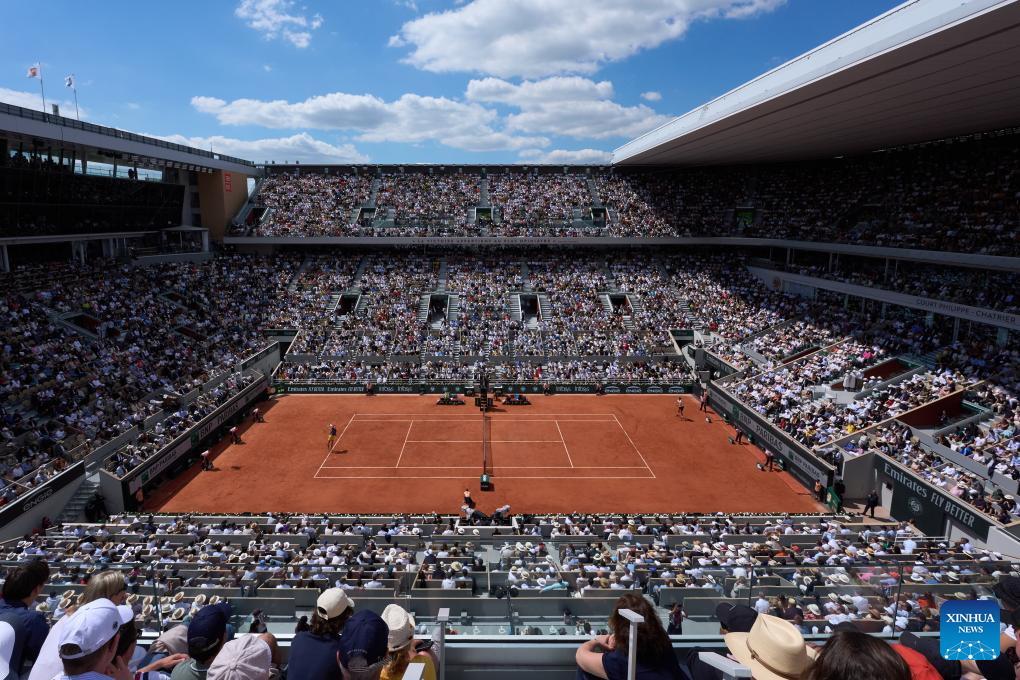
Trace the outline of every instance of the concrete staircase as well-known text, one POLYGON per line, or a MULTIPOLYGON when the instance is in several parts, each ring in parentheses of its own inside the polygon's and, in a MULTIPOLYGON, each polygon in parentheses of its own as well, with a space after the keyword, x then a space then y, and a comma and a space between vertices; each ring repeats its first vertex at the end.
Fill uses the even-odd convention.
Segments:
POLYGON ((637 294, 628 294, 627 298, 630 304, 632 310, 632 314, 625 314, 623 317, 624 326, 631 331, 635 330, 637 325, 634 319, 634 317, 644 312, 644 307, 643 302, 637 294))
POLYGON ((436 287, 438 291, 445 291, 448 278, 448 265, 445 257, 439 260, 439 265, 437 275, 437 285, 436 287))
POLYGON ((381 185, 381 180, 378 178, 374 178, 372 182, 370 189, 370 195, 367 203, 367 207, 375 208, 377 205, 376 201, 379 189, 381 185))
POLYGON ((427 323, 428 319, 430 300, 430 294, 425 294, 420 297, 418 316, 419 323, 427 323))
POLYGON ((351 280, 351 288, 360 288, 360 282, 369 265, 370 260, 370 256, 363 256, 360 260, 359 264, 351 280))
POLYGON ((604 293, 599 294, 599 298, 607 314, 612 316, 613 312, 613 307, 608 294, 604 293))
POLYGON ((58 523, 74 522, 84 519, 84 509, 91 499, 99 489, 99 473, 94 473, 87 476, 81 485, 65 506, 57 519, 58 523))
POLYGON ((520 273, 522 290, 531 291, 530 274, 530 270, 529 265, 525 262, 520 262, 520 273))
POLYGON ((459 294, 451 294, 448 299, 447 319, 451 321, 456 320, 458 317, 461 300, 459 294))
POLYGON ((592 207, 602 207, 603 204, 599 196, 597 187, 595 181, 589 177, 586 182, 590 194, 592 207))
POLYGON ((486 178, 479 180, 478 184, 479 190, 479 207, 491 207, 489 192, 489 180, 486 178))
POLYGON ((288 285, 288 292, 295 292, 299 281, 302 275, 308 270, 311 265, 311 258, 305 257, 301 264, 292 277, 288 285))
POLYGON ((548 321, 552 319, 552 313, 551 304, 547 295, 545 294, 538 294, 538 298, 541 320, 544 321, 548 321))
POLYGON ((508 307, 512 319, 516 321, 522 321, 522 313, 519 294, 514 293, 508 294, 508 307))

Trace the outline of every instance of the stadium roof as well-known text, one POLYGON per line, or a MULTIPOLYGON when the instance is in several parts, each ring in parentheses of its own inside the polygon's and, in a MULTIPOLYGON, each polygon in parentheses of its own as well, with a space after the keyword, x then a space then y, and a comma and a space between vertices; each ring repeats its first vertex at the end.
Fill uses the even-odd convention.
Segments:
POLYGON ((750 163, 832 157, 1011 126, 1020 122, 1020 0, 911 0, 614 150, 613 164, 689 165, 750 163))

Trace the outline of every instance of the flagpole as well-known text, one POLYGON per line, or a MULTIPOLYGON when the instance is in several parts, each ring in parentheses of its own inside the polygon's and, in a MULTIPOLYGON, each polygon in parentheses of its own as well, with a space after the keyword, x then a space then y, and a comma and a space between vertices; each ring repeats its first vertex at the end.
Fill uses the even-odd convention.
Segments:
POLYGON ((74 94, 74 98, 76 114, 76 120, 80 121, 80 117, 78 108, 78 104, 76 87, 72 88, 74 94))
POLYGON ((40 61, 38 68, 42 101, 43 108, 43 112, 46 113, 46 103, 44 91, 43 78, 41 63, 40 61))

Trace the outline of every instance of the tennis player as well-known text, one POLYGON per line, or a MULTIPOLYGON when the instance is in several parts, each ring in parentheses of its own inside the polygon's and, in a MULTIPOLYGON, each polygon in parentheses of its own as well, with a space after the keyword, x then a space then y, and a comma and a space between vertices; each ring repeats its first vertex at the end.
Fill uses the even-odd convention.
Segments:
POLYGON ((337 429, 335 424, 329 424, 329 434, 327 444, 327 450, 331 451, 333 447, 336 440, 337 434, 337 429))

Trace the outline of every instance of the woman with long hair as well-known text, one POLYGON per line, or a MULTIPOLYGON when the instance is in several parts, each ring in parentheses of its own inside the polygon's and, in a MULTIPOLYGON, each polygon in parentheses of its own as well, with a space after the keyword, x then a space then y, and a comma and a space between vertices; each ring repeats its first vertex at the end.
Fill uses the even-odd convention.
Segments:
POLYGON ((81 596, 81 601, 66 608, 66 614, 54 624, 44 642, 39 655, 28 676, 28 680, 49 680, 63 672, 63 665, 58 653, 58 647, 61 631, 80 606, 101 599, 108 599, 116 605, 124 605, 128 596, 126 582, 122 572, 115 570, 106 570, 92 574, 81 596))
POLYGON ((886 642, 862 632, 847 630, 838 630, 830 638, 822 649, 814 663, 804 674, 803 680, 911 680, 912 676, 910 668, 904 659, 886 642))
POLYGON ((577 665, 586 678, 600 678, 604 680, 622 680, 627 677, 630 623, 619 611, 628 609, 644 617, 644 622, 638 624, 636 653, 637 677, 641 680, 673 680, 686 677, 674 653, 668 636, 662 626, 655 609, 640 593, 627 593, 617 600, 609 620, 609 634, 597 637, 582 644, 575 654, 577 665))

